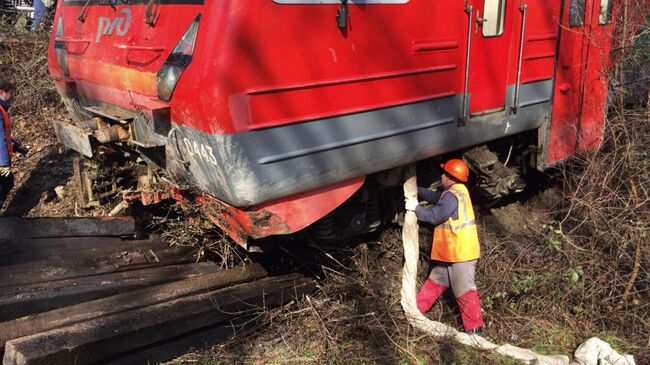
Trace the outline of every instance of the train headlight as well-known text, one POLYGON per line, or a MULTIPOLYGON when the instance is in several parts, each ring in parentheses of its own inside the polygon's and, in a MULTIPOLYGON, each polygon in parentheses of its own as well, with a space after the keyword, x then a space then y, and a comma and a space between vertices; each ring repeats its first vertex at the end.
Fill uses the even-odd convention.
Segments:
POLYGON ((159 99, 166 101, 170 100, 177 83, 183 72, 191 62, 195 46, 201 14, 198 14, 185 32, 176 46, 161 67, 157 74, 157 91, 159 99))
POLYGON ((62 16, 59 16, 57 23, 55 35, 54 46, 54 50, 56 57, 58 63, 65 77, 69 77, 70 75, 67 56, 67 50, 64 38, 64 29, 62 16))

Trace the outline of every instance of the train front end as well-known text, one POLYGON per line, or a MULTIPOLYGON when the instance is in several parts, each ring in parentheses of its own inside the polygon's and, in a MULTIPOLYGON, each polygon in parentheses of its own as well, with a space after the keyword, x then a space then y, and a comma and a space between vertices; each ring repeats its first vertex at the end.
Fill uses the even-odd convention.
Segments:
MULTIPOLYGON (((577 95, 604 68, 567 52, 574 48, 559 36, 572 11, 559 0, 530 0, 524 3, 501 0, 439 2, 427 0, 243 0, 221 1, 188 0, 61 0, 57 6, 48 58, 50 72, 73 117, 73 123, 54 123, 60 142, 84 155, 74 166, 83 206, 92 206, 119 192, 126 199, 152 203, 170 197, 198 206, 236 242, 244 244, 250 239, 309 230, 317 240, 331 241, 376 229, 381 222, 393 221, 400 208, 400 169, 407 164, 443 156, 463 156, 480 176, 479 188, 496 198, 522 190, 521 175, 532 168, 542 169, 565 157, 554 153, 567 146, 567 156, 598 143, 602 130, 594 127, 581 135, 579 149, 565 131, 603 125, 602 91, 587 99, 577 95), (553 105, 570 105, 587 100, 592 114, 566 107, 554 112, 553 105), (591 70, 587 79, 574 72, 570 65, 591 70), (562 84, 556 82, 558 60, 562 61, 562 84)), ((607 37, 590 37, 611 34, 613 24, 608 17, 591 33, 572 37, 577 42, 609 45, 607 37)), ((594 0, 584 12, 597 14, 599 8, 594 0)))
POLYGON ((284 173, 277 165, 260 163, 258 155, 268 143, 263 136, 253 136, 241 115, 241 89, 255 76, 237 69, 240 54, 231 50, 243 28, 248 26, 245 16, 249 2, 231 2, 211 4, 202 0, 139 1, 63 0, 57 6, 48 55, 49 71, 72 117, 72 122, 54 122, 55 131, 60 142, 81 154, 74 162, 75 179, 79 189, 78 197, 83 208, 99 205, 119 194, 126 200, 139 200, 148 205, 171 197, 193 205, 201 205, 205 213, 238 243, 245 244, 248 239, 299 231, 341 205, 363 184, 364 177, 331 178, 321 181, 303 170, 284 173))

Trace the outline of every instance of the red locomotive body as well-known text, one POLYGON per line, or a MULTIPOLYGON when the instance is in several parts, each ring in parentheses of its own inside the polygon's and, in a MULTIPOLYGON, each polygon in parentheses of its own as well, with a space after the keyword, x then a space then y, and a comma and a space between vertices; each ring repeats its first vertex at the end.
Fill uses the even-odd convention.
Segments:
MULTIPOLYGON (((538 135, 536 167, 541 170, 579 151, 597 148, 602 138, 607 89, 605 70, 613 29, 612 0, 478 0, 464 1, 402 0, 239 0, 223 1, 183 0, 63 0, 58 3, 49 56, 49 71, 74 117, 74 124, 55 124, 60 141, 90 158, 111 151, 135 151, 171 185, 171 196, 187 200, 186 190, 195 190, 194 200, 204 204, 209 214, 235 241, 296 232, 328 216, 368 183, 368 178, 412 162, 527 133, 538 135)), ((361 232, 374 224, 368 212, 377 208, 365 195, 356 201, 365 208, 364 214, 345 217, 361 232)))

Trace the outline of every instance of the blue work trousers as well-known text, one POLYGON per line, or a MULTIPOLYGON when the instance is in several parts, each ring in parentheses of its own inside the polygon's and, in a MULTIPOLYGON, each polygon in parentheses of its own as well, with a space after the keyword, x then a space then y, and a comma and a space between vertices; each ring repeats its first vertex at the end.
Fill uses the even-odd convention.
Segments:
POLYGON ((41 0, 34 0, 33 2, 34 12, 34 16, 31 28, 33 29, 31 30, 37 30, 39 27, 44 17, 48 12, 48 8, 46 7, 45 6, 41 0))

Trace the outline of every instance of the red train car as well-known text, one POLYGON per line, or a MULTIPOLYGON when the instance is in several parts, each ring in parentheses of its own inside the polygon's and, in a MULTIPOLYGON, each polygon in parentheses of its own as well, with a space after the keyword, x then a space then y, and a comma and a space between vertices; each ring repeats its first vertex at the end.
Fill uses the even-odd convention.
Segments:
MULTIPOLYGON (((580 151, 597 148, 602 138, 607 92, 606 68, 613 29, 613 0, 481 0, 455 1, 409 0, 245 0, 216 1, 190 0, 63 0, 58 3, 49 52, 49 70, 73 117, 73 123, 55 123, 59 141, 102 164, 135 165, 137 184, 124 189, 127 195, 148 201, 171 195, 178 199, 202 204, 209 216, 240 244, 252 238, 296 232, 308 227, 315 236, 325 239, 371 230, 400 208, 386 200, 400 180, 391 178, 403 165, 451 153, 463 153, 478 174, 486 174, 481 183, 498 195, 517 188, 510 178, 490 176, 494 166, 505 167, 510 160, 517 174, 531 166, 541 170, 580 151), (476 148, 488 144, 492 150, 476 148)), ((79 180, 88 195, 98 186, 120 187, 119 172, 99 179, 79 180)), ((75 176, 85 176, 78 168, 75 176)))

